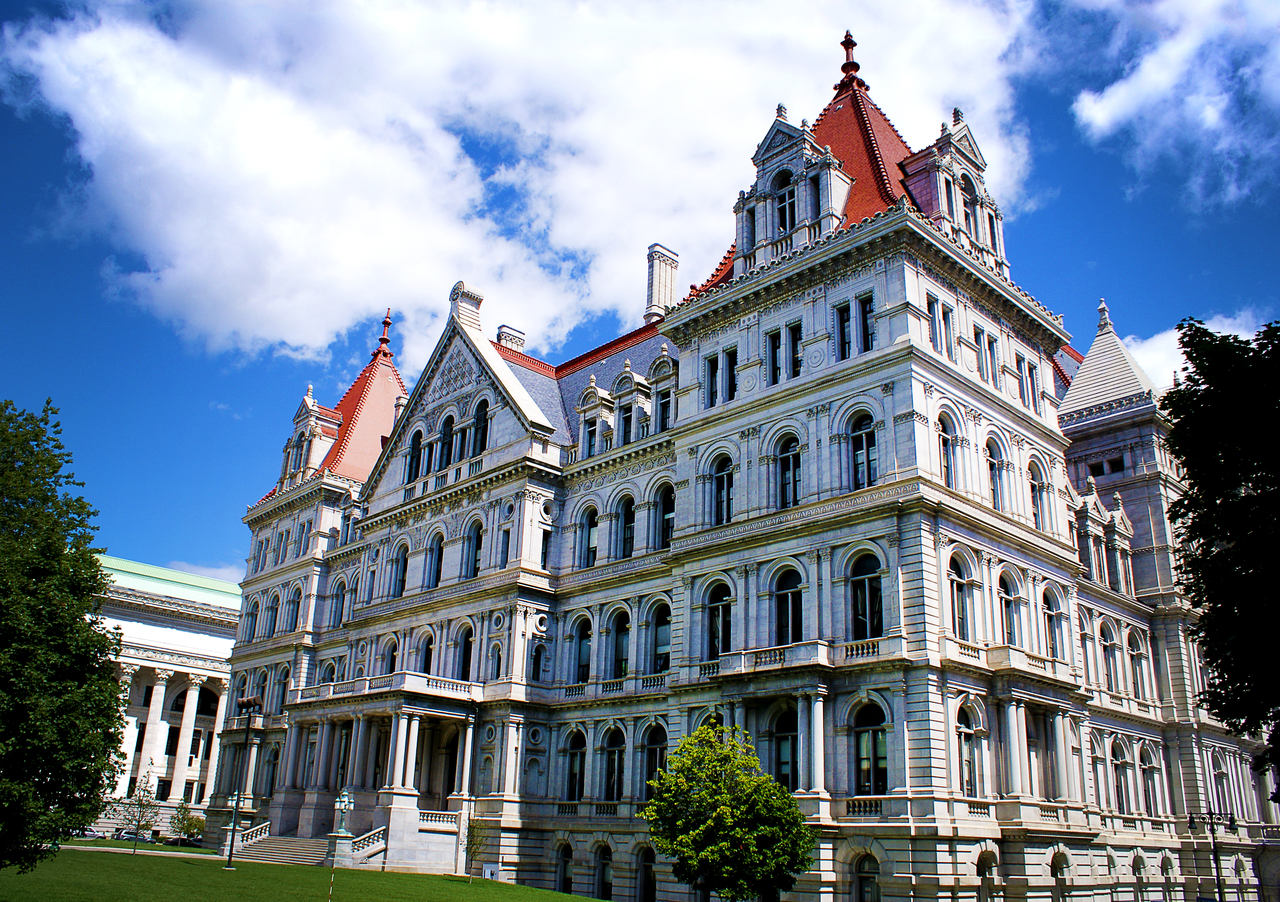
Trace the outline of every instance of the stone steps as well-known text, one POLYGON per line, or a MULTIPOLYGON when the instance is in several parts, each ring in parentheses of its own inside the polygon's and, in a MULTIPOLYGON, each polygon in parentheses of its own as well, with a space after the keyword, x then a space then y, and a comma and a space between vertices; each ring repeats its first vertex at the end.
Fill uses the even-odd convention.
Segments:
POLYGON ((328 843, 326 839, 308 839, 295 837, 269 836, 248 845, 237 847, 235 857, 241 860, 281 864, 310 865, 319 865, 326 859, 328 843))

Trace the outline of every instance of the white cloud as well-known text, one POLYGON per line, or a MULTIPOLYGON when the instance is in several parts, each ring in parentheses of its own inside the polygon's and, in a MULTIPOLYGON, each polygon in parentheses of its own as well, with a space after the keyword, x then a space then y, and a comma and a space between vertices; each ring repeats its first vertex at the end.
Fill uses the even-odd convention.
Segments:
POLYGON ((245 575, 245 564, 219 564, 209 566, 189 563, 184 561, 170 561, 166 566, 171 569, 196 575, 238 583, 245 575))
MULTIPOLYGON (((1164 387, 1171 385, 1174 372, 1181 371, 1186 361, 1179 347, 1177 328, 1170 328, 1146 339, 1131 334, 1122 340, 1138 363, 1157 386, 1164 387)), ((1213 331, 1224 334, 1233 334, 1245 338, 1253 338, 1257 332, 1268 320, 1268 311, 1245 307, 1232 314, 1217 314, 1205 321, 1205 325, 1213 331)))
POLYGON ((1273 183, 1275 166, 1280 159, 1280 6, 1273 0, 1154 0, 1140 4, 1119 0, 1076 0, 1076 5, 1101 15, 1110 31, 1110 48, 1090 47, 1089 51, 1120 71, 1103 89, 1081 91, 1073 104, 1076 118, 1091 140, 1101 141, 1122 136, 1131 164, 1144 176, 1160 163, 1170 164, 1188 179, 1187 200, 1191 206, 1230 204, 1250 195, 1260 183, 1273 183))
POLYGON ((112 286, 210 348, 320 356, 345 331, 394 307, 405 348, 398 358, 411 372, 422 365, 446 311, 449 286, 460 278, 484 291, 487 327, 506 321, 526 330, 534 347, 548 349, 583 317, 609 310, 638 325, 645 287, 645 247, 657 240, 681 252, 683 285, 706 278, 732 238, 732 202, 752 177, 749 159, 781 100, 795 120, 817 116, 839 75, 841 35, 852 26, 871 92, 913 147, 928 145, 953 106, 963 107, 990 163, 990 188, 1009 210, 1017 209, 1029 163, 1026 137, 1014 115, 1012 79, 1035 54, 1026 1, 918 0, 904 29, 901 3, 827 4, 791 16, 764 2, 689 4, 476 4, 220 3, 181 4, 177 17, 158 28, 147 7, 114 2, 65 20, 7 29, 3 48, 11 92, 33 83, 38 103, 70 119, 79 156, 92 172, 76 216, 146 262, 142 272, 108 270, 112 286), (477 139, 500 150, 496 169, 469 153, 477 139))

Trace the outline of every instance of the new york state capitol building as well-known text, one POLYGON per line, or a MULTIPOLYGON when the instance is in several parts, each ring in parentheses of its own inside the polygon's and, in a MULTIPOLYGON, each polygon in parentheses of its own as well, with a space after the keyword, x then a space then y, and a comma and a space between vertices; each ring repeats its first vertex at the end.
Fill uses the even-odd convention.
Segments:
POLYGON ((1217 831, 1227 899, 1277 899, 1277 818, 1269 778, 1249 769, 1255 745, 1231 736, 1192 701, 1204 678, 1188 629, 1195 616, 1175 585, 1169 504, 1182 490, 1153 383, 1121 344, 1104 305, 1092 347, 1081 359, 1061 321, 1010 280, 1000 212, 984 189, 984 157, 958 111, 933 144, 913 153, 868 94, 847 36, 843 76, 817 121, 792 125, 782 107, 755 152, 756 181, 736 199, 734 244, 708 281, 679 298, 674 253, 652 245, 645 326, 557 367, 524 354, 518 330, 482 331, 480 293, 459 281, 438 347, 410 392, 393 364, 387 328, 369 364, 335 409, 307 396, 296 412, 277 485, 244 517, 253 534, 240 631, 232 657, 232 696, 263 695, 262 716, 227 716, 209 824, 222 825, 245 772, 242 843, 269 837, 324 837, 340 826, 334 803, 347 790, 349 839, 330 843, 340 863, 454 872, 463 865, 459 834, 473 815, 494 828, 488 854, 504 879, 595 897, 643 901, 693 898, 652 849, 640 811, 650 778, 679 739, 712 719, 747 730, 767 771, 791 789, 819 836, 813 867, 786 898, 876 902, 877 898, 1160 902, 1216 895, 1209 833, 1187 813, 1234 814, 1238 832, 1217 831))

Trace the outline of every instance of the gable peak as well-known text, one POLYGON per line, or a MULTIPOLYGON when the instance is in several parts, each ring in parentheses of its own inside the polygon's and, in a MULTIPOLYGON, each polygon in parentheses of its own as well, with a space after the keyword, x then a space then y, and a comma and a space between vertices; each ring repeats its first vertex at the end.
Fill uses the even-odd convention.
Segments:
POLYGON ((858 44, 852 37, 850 30, 846 30, 846 34, 840 43, 845 52, 845 61, 841 64, 842 79, 833 87, 837 94, 851 90, 855 85, 864 91, 869 90, 869 85, 857 75, 861 65, 853 58, 853 51, 858 44))
MULTIPOLYGON (((389 350, 389 329, 392 324, 390 316, 391 309, 389 307, 382 322, 383 328, 383 332, 379 339, 378 347, 372 352, 371 357, 376 360, 380 357, 389 359, 394 357, 394 353, 389 350)), ((310 397, 310 385, 308 388, 308 397, 310 397)))

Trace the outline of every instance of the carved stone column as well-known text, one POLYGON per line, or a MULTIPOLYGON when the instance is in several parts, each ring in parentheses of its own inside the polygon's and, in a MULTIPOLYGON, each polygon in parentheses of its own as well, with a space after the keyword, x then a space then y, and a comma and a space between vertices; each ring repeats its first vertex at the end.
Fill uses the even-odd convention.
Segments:
POLYGON ((163 719, 164 705, 169 681, 175 676, 174 671, 157 669, 145 726, 144 739, 138 771, 138 781, 140 786, 144 781, 154 790, 158 778, 162 777, 165 769, 163 755, 167 738, 167 725, 163 719))
MULTIPOLYGON (((176 792, 179 799, 185 799, 185 783, 188 775, 191 752, 190 748, 203 678, 195 678, 190 681, 186 692, 178 742, 174 757, 171 795, 176 792)), ((197 773, 199 765, 198 748, 195 759, 197 773)))
POLYGON ((119 678, 120 694, 123 700, 126 714, 124 734, 121 748, 125 758, 124 765, 117 779, 115 795, 122 798, 127 795, 128 783, 133 769, 138 727, 137 717, 128 714, 129 702, 131 698, 132 684, 139 668, 132 665, 121 665, 119 678))

